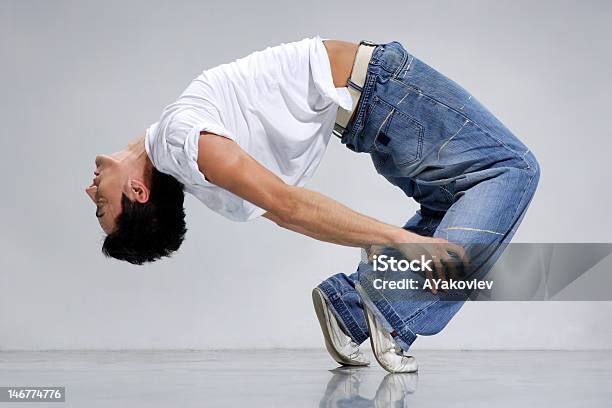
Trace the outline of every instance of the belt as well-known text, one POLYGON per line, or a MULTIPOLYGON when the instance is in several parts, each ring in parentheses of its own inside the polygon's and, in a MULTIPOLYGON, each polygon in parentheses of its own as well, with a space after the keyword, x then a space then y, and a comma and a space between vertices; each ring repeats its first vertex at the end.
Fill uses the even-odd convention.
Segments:
POLYGON ((338 108, 336 119, 333 131, 335 135, 341 138, 356 108, 365 82, 368 65, 374 50, 377 44, 362 39, 357 50, 350 77, 347 81, 347 87, 352 100, 352 110, 348 111, 341 107, 338 108))

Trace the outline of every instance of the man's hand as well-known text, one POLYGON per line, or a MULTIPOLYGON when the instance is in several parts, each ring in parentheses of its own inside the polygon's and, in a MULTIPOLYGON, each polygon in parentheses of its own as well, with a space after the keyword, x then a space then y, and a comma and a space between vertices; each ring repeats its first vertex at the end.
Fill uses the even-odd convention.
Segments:
MULTIPOLYGON (((429 286, 433 294, 437 294, 436 285, 432 284, 434 279, 440 279, 439 284, 450 279, 457 279, 460 275, 456 263, 461 262, 465 272, 469 265, 469 259, 465 253, 464 248, 459 245, 451 243, 445 239, 422 236, 417 234, 413 234, 404 242, 396 243, 391 246, 395 248, 408 260, 419 259, 423 256, 427 259, 431 259, 434 265, 434 271, 425 270, 425 277, 429 282, 429 286)), ((375 255, 379 255, 386 246, 376 245, 371 245, 366 251, 369 260, 372 261, 375 255)))
POLYGON ((435 278, 440 279, 440 283, 449 279, 456 279, 460 276, 456 265, 458 261, 462 263, 465 272, 470 264, 468 258, 463 248, 459 245, 451 243, 443 238, 420 237, 419 242, 409 243, 402 243, 395 246, 407 259, 418 259, 422 254, 428 259, 432 259, 434 264, 434 272, 429 270, 425 271, 425 277, 429 281, 432 294, 437 294, 436 285, 432 284, 435 278), (455 254, 455 257, 450 254, 455 254))

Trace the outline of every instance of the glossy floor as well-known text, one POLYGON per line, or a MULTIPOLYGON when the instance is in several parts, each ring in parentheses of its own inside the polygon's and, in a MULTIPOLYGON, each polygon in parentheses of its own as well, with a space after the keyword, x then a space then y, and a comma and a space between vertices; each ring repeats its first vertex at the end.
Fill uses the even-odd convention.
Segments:
MULTIPOLYGON (((323 350, 278 350, 274 351, 168 351, 146 352, 0 352, 0 386, 66 386, 66 403, 51 403, 51 407, 278 407, 474 407, 612 407, 612 352, 476 351, 415 351, 420 367, 419 374, 388 374, 374 363, 371 367, 360 369, 335 369, 335 365, 323 350)), ((11 406, 24 407, 31 404, 1 403, 0 408, 11 406)))

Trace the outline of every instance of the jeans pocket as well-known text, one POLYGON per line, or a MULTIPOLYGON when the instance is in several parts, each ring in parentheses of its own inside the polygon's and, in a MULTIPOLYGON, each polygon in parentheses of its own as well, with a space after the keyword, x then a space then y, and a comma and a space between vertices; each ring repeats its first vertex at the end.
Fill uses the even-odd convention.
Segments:
POLYGON ((379 152, 390 156, 396 166, 404 166, 413 163, 421 158, 423 143, 423 136, 424 132, 423 127, 419 122, 404 112, 398 110, 391 104, 385 101, 376 95, 373 99, 373 104, 368 122, 369 131, 374 131, 373 144, 373 149, 379 152))

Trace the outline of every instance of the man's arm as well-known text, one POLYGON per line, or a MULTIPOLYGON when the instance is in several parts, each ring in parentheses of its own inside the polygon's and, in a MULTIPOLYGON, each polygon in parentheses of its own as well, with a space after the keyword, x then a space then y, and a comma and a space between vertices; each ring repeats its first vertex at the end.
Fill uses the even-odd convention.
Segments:
POLYGON ((404 243, 413 241, 422 237, 398 227, 381 222, 356 212, 345 206, 323 195, 307 189, 288 185, 246 153, 232 140, 202 131, 198 146, 198 167, 210 182, 239 196, 267 211, 263 216, 284 227, 320 240, 348 246, 365 247, 375 244, 404 243))

